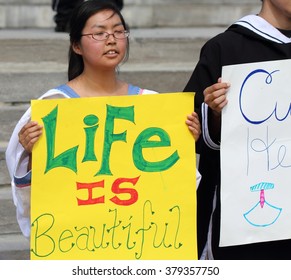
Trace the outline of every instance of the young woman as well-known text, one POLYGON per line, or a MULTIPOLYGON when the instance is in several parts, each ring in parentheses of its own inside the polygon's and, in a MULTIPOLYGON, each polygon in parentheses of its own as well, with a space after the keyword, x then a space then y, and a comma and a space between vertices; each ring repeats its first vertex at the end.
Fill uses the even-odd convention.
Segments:
MULTIPOLYGON (((156 92, 138 87, 121 80, 118 78, 116 69, 127 57, 128 53, 129 35, 129 31, 123 18, 118 8, 109 2, 89 0, 85 2, 73 13, 70 26, 70 46, 69 55, 68 82, 56 88, 50 90, 40 97, 40 99, 89 97, 151 94, 156 92)), ((39 138, 42 133, 42 125, 30 120, 31 114, 30 108, 20 120, 15 129, 10 140, 6 153, 6 160, 12 181, 12 190, 14 202, 17 208, 17 220, 24 235, 29 238, 30 232, 30 195, 31 173, 31 157, 33 146, 39 138)), ((200 125, 196 113, 193 113, 187 117, 186 123, 196 139, 200 136, 200 125)))

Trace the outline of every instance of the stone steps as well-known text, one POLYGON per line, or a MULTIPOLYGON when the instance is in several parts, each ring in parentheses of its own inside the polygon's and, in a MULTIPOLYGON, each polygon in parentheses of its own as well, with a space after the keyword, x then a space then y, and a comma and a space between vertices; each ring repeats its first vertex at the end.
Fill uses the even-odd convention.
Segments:
MULTIPOLYGON (((1 77, 0 102, 24 102, 37 97, 45 90, 61 82, 66 80, 68 42, 66 37, 46 38, 38 37, 37 39, 29 38, 29 31, 22 31, 27 34, 26 38, 13 39, 9 38, 5 39, 0 39, 2 51, 0 54, 0 69, 1 77), (27 88, 22 86, 27 84, 27 88), (14 83, 15 79, 19 82, 14 83)), ((171 73, 177 71, 188 72, 192 71, 199 55, 200 48, 209 37, 218 33, 224 29, 216 28, 208 29, 208 34, 203 34, 205 29, 191 28, 189 29, 171 29, 171 35, 169 29, 149 30, 132 30, 132 36, 130 42, 130 59, 120 69, 120 74, 125 78, 130 77, 135 78, 133 82, 140 81, 142 86, 155 89, 164 92, 172 89, 172 85, 166 83, 170 80, 159 79, 153 80, 147 84, 137 77, 144 73, 155 72, 171 73), (160 36, 164 32, 169 34, 160 36)), ((182 81, 181 88, 177 85, 174 90, 182 90, 185 81, 182 81)), ((47 30, 45 31, 49 33, 53 36, 54 32, 47 30)), ((0 31, 0 35, 3 35, 4 31, 0 31)), ((17 36, 17 31, 13 31, 17 36)))
MULTIPOLYGON (((122 12, 127 20, 128 24, 133 28, 173 27, 186 27, 209 26, 216 26, 227 25, 239 18, 243 15, 256 12, 260 5, 259 1, 247 0, 238 1, 234 0, 205 0, 203 1, 195 0, 124 0, 124 8, 122 12)), ((8 4, 6 0, 0 0, 0 28, 52 28, 54 25, 53 19, 54 13, 51 8, 51 0, 10 0, 8 4)))
MULTIPOLYGON (((56 33, 51 30, 27 29, 29 30, 0 30, 0 43, 3 50, 0 54, 0 102, 1 106, 0 115, 1 123, 0 138, 2 142, 7 142, 16 123, 28 106, 31 99, 36 99, 50 88, 67 81, 67 63, 68 35, 56 33)), ((159 92, 171 92, 182 91, 191 74, 198 59, 200 49, 207 39, 221 32, 224 28, 206 28, 136 29, 132 29, 130 40, 130 58, 120 69, 120 78, 142 87, 155 90, 159 92)))
POLYGON ((12 199, 10 186, 0 186, 0 211, 1 215, 0 222, 0 260, 25 260, 29 259, 29 242, 20 232, 16 219, 15 212, 15 208, 12 199))

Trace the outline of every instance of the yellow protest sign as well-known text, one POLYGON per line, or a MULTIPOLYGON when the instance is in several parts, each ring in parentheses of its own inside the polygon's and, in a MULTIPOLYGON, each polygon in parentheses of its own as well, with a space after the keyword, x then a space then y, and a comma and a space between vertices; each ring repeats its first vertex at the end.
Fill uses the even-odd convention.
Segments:
POLYGON ((167 94, 47 100, 32 100, 32 119, 44 125, 43 134, 33 150, 31 209, 31 259, 103 259, 128 260, 141 259, 145 260, 164 259, 197 259, 196 228, 196 201, 195 142, 185 123, 186 116, 193 111, 194 95, 190 93, 171 93, 167 94))

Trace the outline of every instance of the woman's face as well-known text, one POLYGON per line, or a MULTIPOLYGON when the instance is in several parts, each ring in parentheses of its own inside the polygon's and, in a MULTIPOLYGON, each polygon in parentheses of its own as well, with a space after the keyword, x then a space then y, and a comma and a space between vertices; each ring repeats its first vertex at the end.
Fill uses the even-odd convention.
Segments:
MULTIPOLYGON (((107 70, 113 68, 115 69, 124 58, 126 53, 128 40, 127 38, 121 39, 116 39, 112 34, 106 39, 101 41, 95 40, 91 35, 81 36, 81 40, 78 45, 74 46, 74 51, 82 56, 84 61, 84 67, 89 66, 95 68, 107 70)), ((111 34, 125 30, 120 18, 117 14, 113 14, 113 11, 109 10, 105 10, 95 14, 88 19, 84 28, 82 34, 99 34, 105 32, 111 34)))

